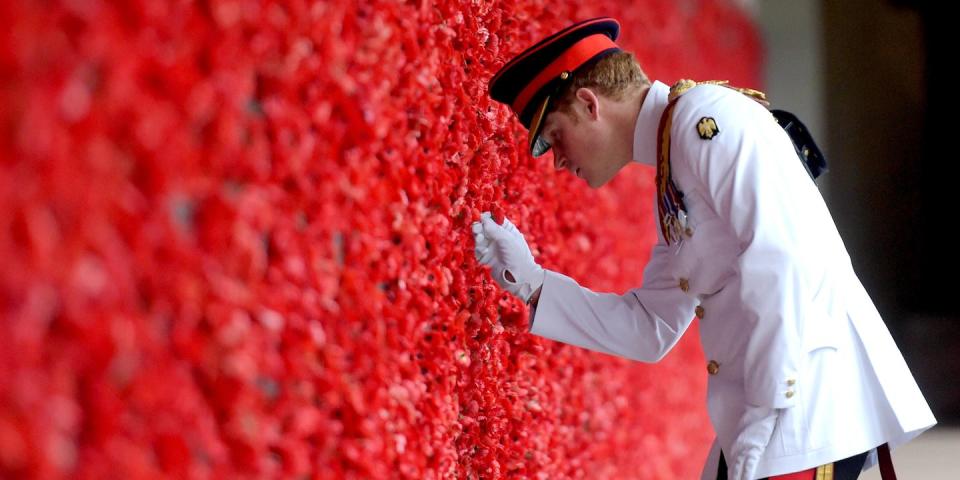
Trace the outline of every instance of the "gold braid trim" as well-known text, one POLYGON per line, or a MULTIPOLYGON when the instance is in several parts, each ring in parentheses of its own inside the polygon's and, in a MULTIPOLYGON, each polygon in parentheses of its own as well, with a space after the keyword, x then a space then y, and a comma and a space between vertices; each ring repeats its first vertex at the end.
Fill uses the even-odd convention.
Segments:
POLYGON ((830 463, 821 466, 817 468, 816 473, 816 480, 834 480, 834 463, 830 463))
POLYGON ((672 86, 667 100, 671 101, 697 85, 710 84, 723 86, 737 91, 767 106, 769 104, 765 93, 751 88, 746 88, 734 87, 730 85, 728 80, 710 80, 697 82, 689 79, 681 79, 672 86))

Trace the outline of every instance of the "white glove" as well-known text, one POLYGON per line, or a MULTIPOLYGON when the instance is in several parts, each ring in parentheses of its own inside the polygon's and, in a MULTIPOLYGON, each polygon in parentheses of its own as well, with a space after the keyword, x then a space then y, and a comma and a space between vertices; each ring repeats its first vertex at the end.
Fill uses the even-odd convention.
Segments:
POLYGON ((542 286, 545 278, 545 271, 535 260, 524 237, 509 219, 504 218, 503 225, 498 225, 488 211, 481 214, 481 221, 471 224, 475 242, 475 256, 480 263, 492 267, 492 276, 499 286, 527 303, 533 293, 542 286))
POLYGON ((729 480, 755 480, 755 473, 760 460, 771 438, 780 409, 748 405, 739 425, 739 434, 733 445, 731 454, 732 460, 732 466, 728 473, 729 480))

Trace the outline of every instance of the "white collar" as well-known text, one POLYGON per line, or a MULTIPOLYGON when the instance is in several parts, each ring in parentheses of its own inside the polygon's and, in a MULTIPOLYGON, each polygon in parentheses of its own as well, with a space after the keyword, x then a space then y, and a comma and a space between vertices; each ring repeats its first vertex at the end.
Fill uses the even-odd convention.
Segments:
POLYGON ((633 161, 648 165, 655 166, 657 151, 657 135, 660 119, 668 103, 669 87, 665 84, 655 80, 651 85, 645 97, 636 122, 633 143, 633 161))

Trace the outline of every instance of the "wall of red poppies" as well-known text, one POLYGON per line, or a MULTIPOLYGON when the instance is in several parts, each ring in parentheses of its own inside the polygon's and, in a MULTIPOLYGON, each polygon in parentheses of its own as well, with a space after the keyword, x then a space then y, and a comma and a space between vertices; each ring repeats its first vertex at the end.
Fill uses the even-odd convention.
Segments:
POLYGON ((722 79, 757 87, 760 44, 747 15, 723 1, 580 2, 215 0, 59 1, 0 1, 0 309, 0 478, 695 478, 711 437, 704 406, 705 372, 694 329, 664 361, 652 367, 527 335, 527 309, 496 286, 473 256, 469 224, 488 208, 508 216, 525 234, 542 266, 569 274, 594 290, 622 292, 638 283, 653 237, 652 168, 632 165, 605 188, 596 191, 523 152, 524 131, 508 110, 485 95, 487 80, 511 55, 573 21, 608 14, 622 21, 621 45, 635 52, 650 76, 668 83, 680 78, 722 79))

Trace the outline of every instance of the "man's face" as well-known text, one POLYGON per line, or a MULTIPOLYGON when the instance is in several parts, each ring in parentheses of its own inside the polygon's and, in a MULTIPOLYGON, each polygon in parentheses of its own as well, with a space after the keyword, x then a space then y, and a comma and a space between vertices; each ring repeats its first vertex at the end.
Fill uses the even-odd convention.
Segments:
POLYGON ((548 114, 542 134, 551 145, 556 170, 565 169, 583 180, 592 188, 598 188, 606 183, 615 175, 618 169, 608 165, 607 140, 608 133, 605 124, 606 119, 597 114, 599 99, 591 93, 587 95, 578 95, 570 113, 555 111, 548 114))

